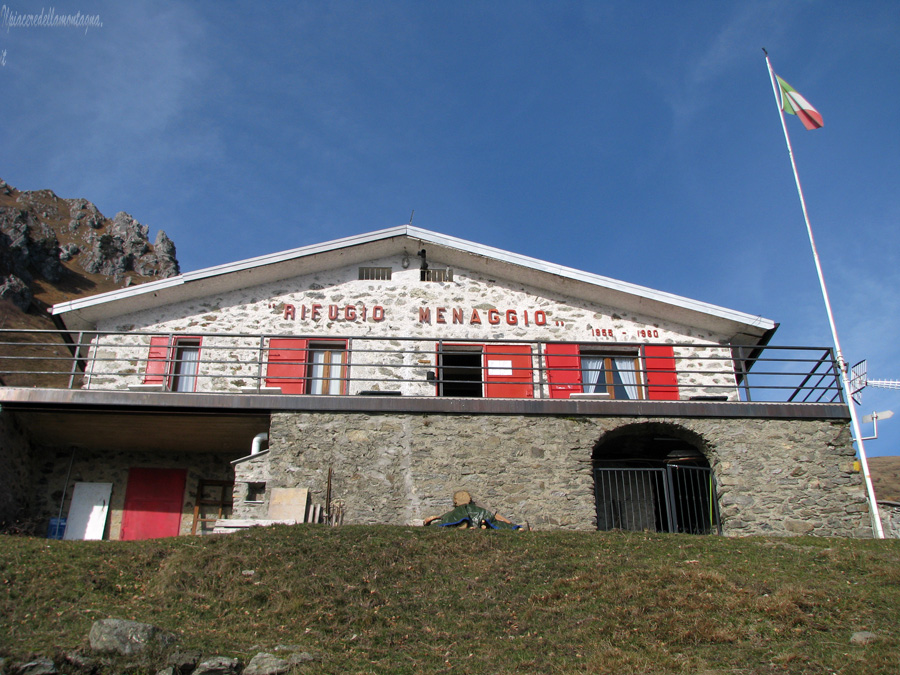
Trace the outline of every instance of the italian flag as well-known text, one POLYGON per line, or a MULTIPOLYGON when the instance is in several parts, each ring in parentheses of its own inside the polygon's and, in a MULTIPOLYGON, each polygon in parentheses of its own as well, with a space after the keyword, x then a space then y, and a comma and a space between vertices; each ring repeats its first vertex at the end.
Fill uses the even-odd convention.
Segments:
POLYGON ((824 122, 820 113, 801 95, 780 77, 776 75, 781 90, 782 110, 790 114, 796 115, 808 130, 818 129, 824 126, 824 122))

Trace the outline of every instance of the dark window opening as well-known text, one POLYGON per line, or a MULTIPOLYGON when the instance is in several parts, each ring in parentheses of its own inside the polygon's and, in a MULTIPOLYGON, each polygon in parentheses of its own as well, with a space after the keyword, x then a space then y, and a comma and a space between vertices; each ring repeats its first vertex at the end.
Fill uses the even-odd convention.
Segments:
POLYGON ((252 482, 247 484, 245 502, 264 502, 266 487, 266 482, 252 482))
POLYGON ((420 270, 420 280, 426 282, 453 282, 453 269, 429 269, 425 268, 420 270))
POLYGON ((480 347, 473 350, 461 350, 457 351, 441 350, 438 370, 439 390, 441 396, 466 397, 483 397, 482 372, 482 353, 480 347))

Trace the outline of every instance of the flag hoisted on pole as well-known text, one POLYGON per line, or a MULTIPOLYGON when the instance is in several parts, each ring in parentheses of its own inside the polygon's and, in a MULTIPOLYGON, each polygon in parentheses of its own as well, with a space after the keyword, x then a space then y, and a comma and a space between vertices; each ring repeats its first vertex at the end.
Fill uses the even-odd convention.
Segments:
POLYGON ((808 102, 805 98, 774 73, 767 51, 763 49, 781 122, 804 218, 832 335, 837 363, 842 381, 844 396, 849 408, 853 433, 866 486, 875 535, 879 539, 885 538, 883 528, 871 478, 858 420, 852 398, 847 365, 843 357, 830 302, 816 246, 784 116, 784 111, 797 116, 808 130, 820 128, 824 125, 822 117, 808 102))
POLYGON ((775 77, 780 86, 781 98, 781 110, 797 116, 808 130, 813 130, 824 126, 824 122, 820 113, 801 95, 780 77, 776 75, 775 77))

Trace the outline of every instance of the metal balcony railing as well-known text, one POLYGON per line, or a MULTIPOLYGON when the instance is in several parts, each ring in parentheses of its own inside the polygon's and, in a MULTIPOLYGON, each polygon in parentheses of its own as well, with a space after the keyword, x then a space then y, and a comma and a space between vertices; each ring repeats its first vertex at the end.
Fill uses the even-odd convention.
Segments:
POLYGON ((397 337, 196 333, 94 332, 0 329, 0 381, 4 386, 112 390, 179 391, 213 393, 280 393, 303 394, 629 399, 817 403, 844 403, 841 384, 833 353, 830 348, 721 345, 667 344, 672 356, 663 357, 643 343, 567 343, 566 357, 551 359, 548 355, 562 343, 520 340, 450 340, 397 337))

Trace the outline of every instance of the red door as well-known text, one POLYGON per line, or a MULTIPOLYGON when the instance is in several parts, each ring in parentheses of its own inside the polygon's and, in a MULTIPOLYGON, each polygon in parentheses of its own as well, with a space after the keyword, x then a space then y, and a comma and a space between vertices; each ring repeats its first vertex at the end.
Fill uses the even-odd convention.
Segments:
POLYGON ((175 536, 179 534, 187 470, 178 469, 133 468, 129 472, 120 537, 123 540, 136 540, 175 536))
POLYGON ((304 339, 288 338, 272 338, 269 343, 266 387, 280 387, 283 394, 306 394, 306 366, 308 359, 307 353, 308 341, 304 339))
POLYGON ((484 396, 492 398, 534 398, 532 370, 533 372, 531 347, 527 345, 499 345, 492 344, 484 346, 484 396))

